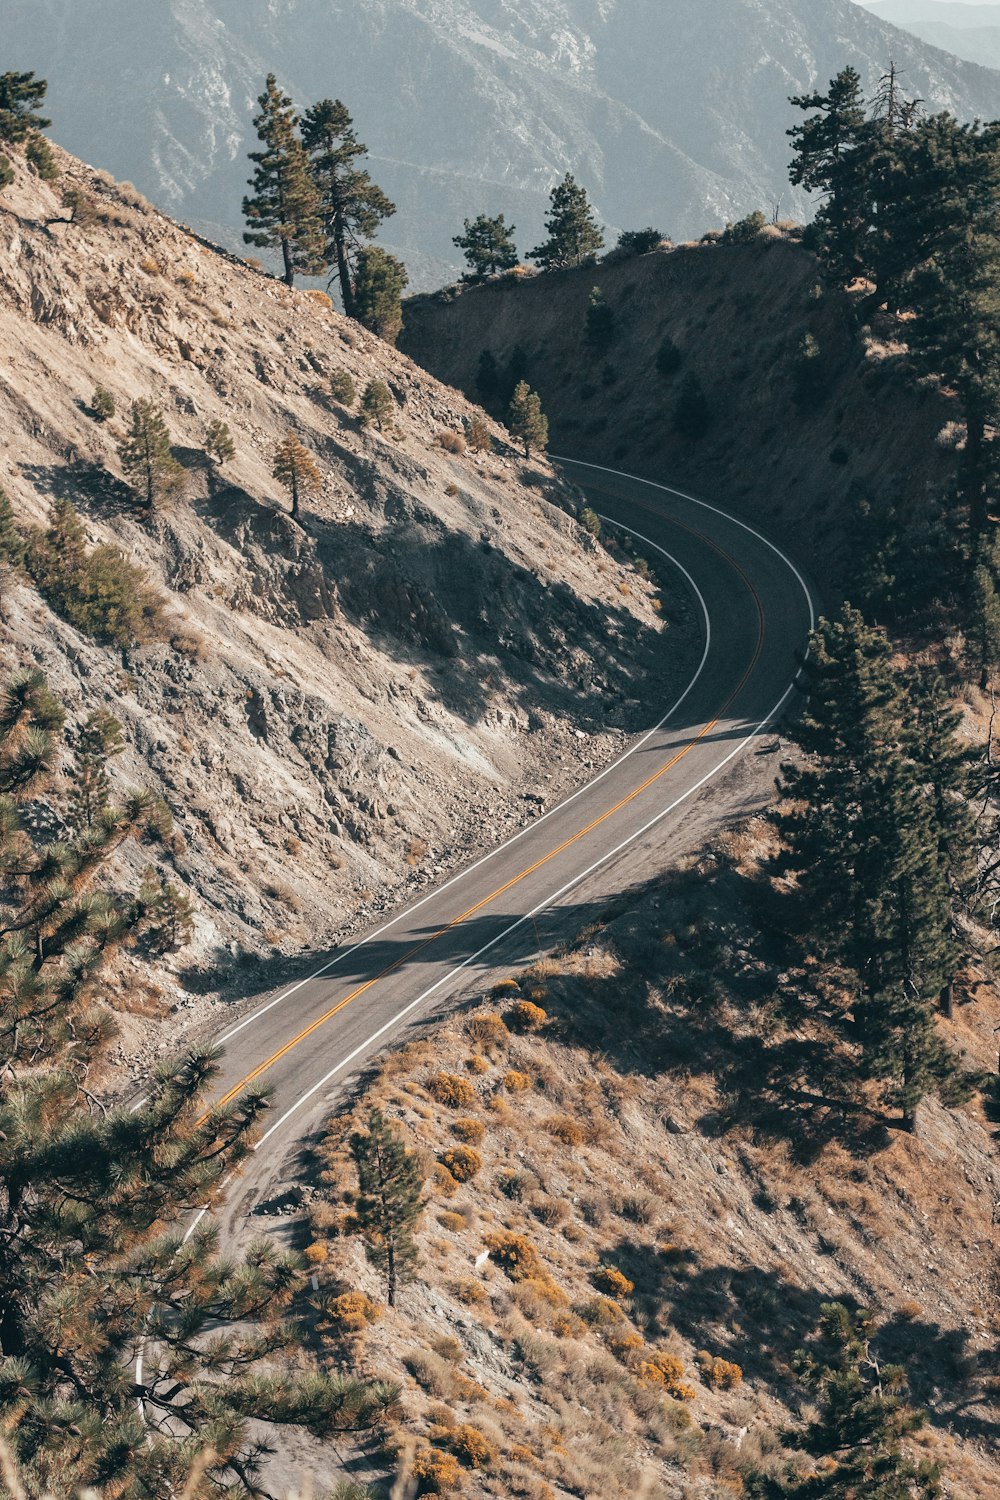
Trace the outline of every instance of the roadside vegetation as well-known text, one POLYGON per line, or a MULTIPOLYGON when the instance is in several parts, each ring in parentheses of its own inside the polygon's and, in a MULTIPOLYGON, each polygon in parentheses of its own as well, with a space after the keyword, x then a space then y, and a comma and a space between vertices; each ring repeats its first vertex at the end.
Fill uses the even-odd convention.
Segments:
MULTIPOLYGON (((12 678, 0 698, 0 1022, 7 1042, 0 1091, 0 1474, 12 1500, 95 1488, 118 1500, 259 1494, 263 1419, 332 1439, 349 1433, 381 1485, 415 1494, 792 1497, 977 1495, 996 1485, 995 1272, 990 1249, 995 1193, 995 944, 1000 866, 994 684, 1000 657, 997 433, 1000 421, 1000 127, 923 117, 892 71, 871 101, 848 69, 823 92, 795 100, 793 179, 819 195, 819 214, 800 237, 817 255, 817 294, 846 294, 858 322, 905 346, 912 376, 952 403, 950 482, 916 515, 858 496, 853 595, 818 623, 802 673, 804 712, 788 729, 773 811, 589 926, 578 941, 390 1058, 351 1110, 327 1123, 304 1256, 253 1243, 239 1262, 220 1257, 212 1229, 181 1230, 251 1150, 268 1101, 261 1093, 206 1111, 216 1060, 202 1049, 163 1066, 138 1110, 110 1107, 92 1086, 116 1035, 104 989, 124 953, 157 957, 184 947, 197 915, 186 890, 153 870, 121 889, 112 856, 170 838, 169 818, 148 792, 113 796, 108 766, 123 746, 118 720, 94 711, 73 726, 37 671, 12 678)), ((331 272, 346 313, 391 343, 399 332, 406 268, 371 240, 395 208, 372 180, 345 105, 324 99, 300 115, 271 75, 260 100, 246 240, 280 254, 285 281, 331 272)), ((118 548, 91 545, 72 502, 55 498, 46 525, 23 529, 0 492, 0 579, 28 578, 54 611, 89 638, 124 651, 165 634, 163 599, 118 548)), ((118 457, 120 502, 154 525, 183 497, 189 473, 161 407, 96 386, 87 421, 118 457)), ((503 361, 483 350, 477 386, 528 460, 547 446, 549 423, 523 347, 503 361)), ((546 276, 597 265, 605 241, 584 189, 568 173, 553 191, 544 242, 528 255, 546 276)), ((386 380, 326 368, 312 398, 382 441, 397 441, 402 400, 386 380)), ((687 351, 666 334, 652 353, 677 435, 694 448, 722 419, 687 351)), ((34 74, 0 76, 0 143, 48 182, 56 173, 34 74)), ((593 394, 618 386, 622 313, 595 279, 580 324, 593 394)), ((297 532, 329 476, 291 425, 268 456, 297 532)), ((474 282, 519 274, 513 226, 483 214, 456 237, 474 282)), ((458 476, 498 451, 504 436, 480 415, 429 439, 458 476)), ((824 350, 810 331, 793 352, 793 408, 804 415, 824 400, 824 350)), ((212 419, 194 456, 211 489, 240 452, 227 423, 212 419)), ((388 592, 421 645, 438 617, 395 581, 388 592)), ((713 236, 733 254, 776 229, 757 211, 713 236)), ((655 228, 624 234, 612 256, 648 255, 663 242, 655 228)), ((61 224, 85 226, 95 207, 73 187, 61 224)), ((602 523, 584 506, 574 536, 595 551, 602 523)), ((419 865, 428 847, 410 839, 404 861, 419 865)), ((0 154, 0 192, 15 178, 0 154)))

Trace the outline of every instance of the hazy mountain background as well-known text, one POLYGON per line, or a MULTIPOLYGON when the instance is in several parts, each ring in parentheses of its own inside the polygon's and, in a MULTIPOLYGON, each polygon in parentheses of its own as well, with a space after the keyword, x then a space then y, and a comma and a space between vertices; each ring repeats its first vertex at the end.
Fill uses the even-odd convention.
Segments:
POLYGON ((962 0, 872 0, 865 7, 874 15, 964 59, 1000 69, 1000 4, 981 3, 966 3, 962 0))
POLYGON ((1000 74, 946 56, 847 0, 327 0, 3 0, 5 66, 34 69, 48 78, 55 137, 91 163, 131 180, 166 210, 237 244, 254 101, 270 68, 303 106, 324 95, 344 97, 373 153, 373 174, 400 206, 384 238, 406 258, 418 286, 442 281, 456 258, 450 242, 466 214, 502 210, 517 224, 522 251, 537 243, 549 189, 567 167, 589 188, 610 230, 652 224, 679 239, 761 207, 804 217, 809 202, 787 185, 789 95, 823 82, 848 61, 873 85, 891 55, 928 102, 967 117, 1000 115, 1000 74))

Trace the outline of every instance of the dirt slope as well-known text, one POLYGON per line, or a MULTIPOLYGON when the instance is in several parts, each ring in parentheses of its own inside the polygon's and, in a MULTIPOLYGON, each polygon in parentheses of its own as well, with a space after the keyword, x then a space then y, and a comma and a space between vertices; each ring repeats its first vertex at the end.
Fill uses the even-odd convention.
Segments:
MULTIPOLYGON (((950 1500, 987 1500, 999 1490, 995 1223, 1000 1187, 991 1119, 977 1102, 952 1111, 927 1100, 912 1136, 765 1087, 767 1047, 781 1043, 746 879, 770 844, 762 820, 753 820, 700 860, 597 920, 569 951, 504 984, 386 1062, 349 1115, 331 1122, 312 1208, 312 1250, 330 1312, 321 1328, 327 1357, 404 1379, 402 1434, 459 1459, 462 1495, 717 1500, 742 1493, 745 1470, 779 1462, 779 1432, 800 1418, 807 1395, 794 1379, 793 1360, 830 1299, 875 1309, 884 1327, 875 1346, 880 1359, 906 1362, 914 1399, 930 1413, 918 1452, 942 1461, 950 1500), (421 1262, 394 1311, 351 1226, 352 1169, 345 1140, 375 1106, 400 1125, 426 1171, 428 1207, 418 1235, 421 1262), (466 1428, 482 1434, 490 1459, 475 1468, 466 1428), (366 1317, 335 1297, 361 1291, 376 1305, 366 1317), (518 1236, 508 1273, 496 1237, 518 1236), (476 1161, 455 1158, 472 1143, 476 1161)), ((974 1069, 994 1064, 997 994, 982 986, 964 993, 947 1036, 974 1069)), ((377 1473, 385 1456, 372 1451, 358 1477, 377 1473)))
MULTIPOLYGON (((164 793, 182 835, 171 863, 198 901, 197 940, 178 960, 184 982, 162 1000, 189 1010, 195 992, 217 987, 233 963, 324 944, 532 815, 545 800, 610 757, 642 715, 646 683, 677 668, 680 646, 666 637, 654 589, 597 547, 564 508, 569 498, 547 465, 521 463, 498 430, 493 455, 448 454, 434 443, 441 430, 461 429, 470 405, 312 295, 295 292, 203 246, 130 193, 59 152, 63 181, 48 187, 23 170, 0 204, 0 477, 22 525, 44 523, 53 496, 68 495, 81 511, 91 541, 112 542, 141 564, 168 601, 168 637, 126 653, 94 644, 53 614, 27 583, 6 593, 1 635, 4 669, 40 664, 77 717, 105 704, 125 723, 128 750, 113 766, 116 786, 138 782, 164 793), (188 471, 188 494, 147 514, 121 480, 115 443, 131 400, 148 396, 165 409, 176 455, 188 471), (294 524, 271 473, 274 446, 291 428, 312 448, 323 474, 323 492, 294 524), (398 408, 392 432, 365 429, 323 390, 333 369, 388 381, 398 408), (201 451, 206 423, 219 417, 231 425, 238 454, 219 476, 209 473, 201 451), (99 210, 93 225, 55 224, 66 185, 84 189, 99 210), (88 411, 97 384, 113 392, 119 417, 103 426, 88 411)), ((152 1046, 176 1045, 175 1021, 152 1046)))

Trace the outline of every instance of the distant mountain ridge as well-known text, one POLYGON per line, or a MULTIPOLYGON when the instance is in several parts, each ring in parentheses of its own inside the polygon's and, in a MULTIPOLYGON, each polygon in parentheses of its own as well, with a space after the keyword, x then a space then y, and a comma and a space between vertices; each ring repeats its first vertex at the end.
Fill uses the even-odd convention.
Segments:
POLYGON ((804 217, 809 201, 787 185, 789 95, 823 82, 849 61, 872 86, 891 56, 930 105, 967 117, 1000 117, 1000 74, 946 56, 846 0, 649 0, 4 0, 5 57, 48 77, 56 138, 88 160, 134 182, 163 208, 237 242, 254 101, 270 68, 303 106, 324 95, 344 97, 373 153, 373 174, 400 206, 384 237, 409 260, 417 285, 440 281, 457 259, 451 241, 465 216, 502 210, 517 224, 521 249, 537 242, 548 191, 567 168, 587 186, 611 230, 650 223, 681 239, 761 206, 804 217))
POLYGON ((880 19, 911 32, 923 40, 950 52, 957 57, 995 68, 1000 67, 1000 4, 963 3, 959 0, 870 0, 866 0, 866 8, 880 19))

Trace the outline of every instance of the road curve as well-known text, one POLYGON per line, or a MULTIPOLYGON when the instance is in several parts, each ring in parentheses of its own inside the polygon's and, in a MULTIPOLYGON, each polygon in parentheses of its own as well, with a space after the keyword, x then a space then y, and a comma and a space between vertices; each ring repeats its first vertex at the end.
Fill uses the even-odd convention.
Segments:
POLYGON ((635 534, 648 554, 660 554, 687 579, 705 623, 704 648, 696 673, 676 703, 650 706, 650 719, 660 721, 596 778, 499 847, 409 906, 364 938, 331 954, 314 972, 260 1003, 221 1034, 222 1064, 214 1099, 230 1099, 254 1084, 269 1086, 274 1101, 255 1154, 217 1209, 224 1240, 236 1237, 247 1211, 286 1187, 294 1174, 291 1158, 318 1123, 337 1091, 368 1060, 422 1017, 454 1002, 499 968, 516 968, 581 928, 609 897, 701 840, 705 830, 692 813, 709 798, 716 823, 732 810, 724 791, 730 768, 790 705, 800 651, 815 617, 815 593, 795 563, 753 526, 681 492, 608 469, 560 459, 561 466, 605 519, 635 534))

